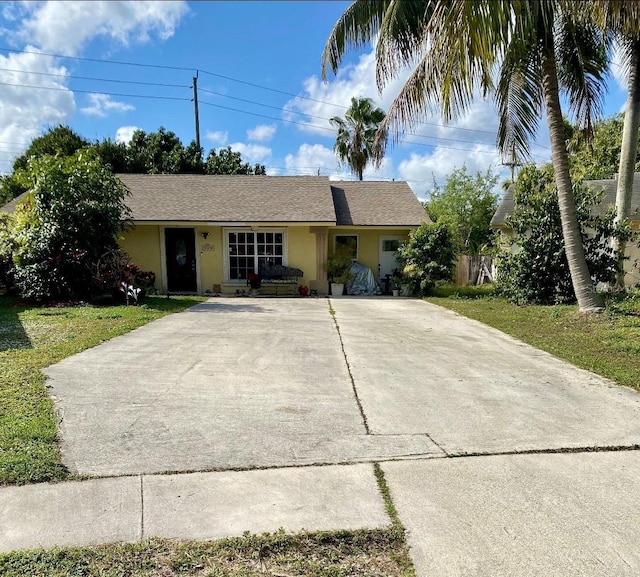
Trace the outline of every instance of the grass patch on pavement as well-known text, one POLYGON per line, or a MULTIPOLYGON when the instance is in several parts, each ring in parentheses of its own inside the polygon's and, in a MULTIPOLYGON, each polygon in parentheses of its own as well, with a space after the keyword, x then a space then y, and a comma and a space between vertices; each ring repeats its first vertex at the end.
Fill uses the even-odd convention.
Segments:
POLYGON ((404 541, 393 529, 288 534, 281 532, 273 534, 253 535, 208 542, 180 541, 157 539, 131 544, 120 544, 90 547, 27 551, 0 555, 0 574, 6 577, 15 577, 27 575, 45 575, 49 577, 94 576, 107 577, 129 575, 140 577, 163 576, 163 577, 196 575, 202 577, 279 575, 284 577, 301 575, 310 576, 369 576, 410 577, 416 574, 407 553, 404 541))
POLYGON ((620 384, 640 390, 640 294, 609 298, 605 312, 597 315, 584 315, 579 313, 577 306, 558 305, 554 306, 519 306, 511 304, 501 298, 490 296, 490 289, 484 289, 486 294, 482 295, 481 287, 470 287, 471 291, 464 291, 462 286, 457 292, 453 289, 427 298, 428 302, 447 308, 467 317, 477 320, 511 335, 524 342, 546 351, 575 365, 611 379, 620 384))
POLYGON ((0 485, 50 481, 64 479, 67 474, 61 462, 57 442, 57 426, 52 402, 46 392, 44 376, 41 369, 74 354, 173 312, 178 312, 203 300, 202 298, 148 297, 142 306, 100 306, 39 307, 22 303, 8 297, 0 297, 0 485))

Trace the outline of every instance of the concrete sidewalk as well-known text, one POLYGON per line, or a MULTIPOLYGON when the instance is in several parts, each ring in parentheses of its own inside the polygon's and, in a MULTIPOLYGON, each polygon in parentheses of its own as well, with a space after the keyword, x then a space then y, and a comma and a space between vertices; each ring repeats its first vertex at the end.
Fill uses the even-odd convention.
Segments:
POLYGON ((209 540, 242 535, 246 530, 253 533, 274 532, 283 527, 287 532, 326 530, 341 530, 386 527, 390 522, 370 464, 167 475, 146 475, 0 488, 0 551, 67 546, 79 546, 122 541, 129 542, 155 537, 209 540))

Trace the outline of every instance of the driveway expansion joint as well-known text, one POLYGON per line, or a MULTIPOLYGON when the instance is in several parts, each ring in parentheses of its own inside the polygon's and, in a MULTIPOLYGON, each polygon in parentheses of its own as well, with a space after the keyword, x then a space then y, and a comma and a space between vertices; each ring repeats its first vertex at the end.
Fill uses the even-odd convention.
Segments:
POLYGON ((371 434, 366 415, 361 401, 358 392, 345 349, 343 340, 337 320, 335 311, 332 306, 331 299, 328 299, 329 308, 329 312, 333 320, 340 342, 341 351, 344 358, 347 370, 351 383, 354 396, 363 421, 364 427, 367 435, 371 434))

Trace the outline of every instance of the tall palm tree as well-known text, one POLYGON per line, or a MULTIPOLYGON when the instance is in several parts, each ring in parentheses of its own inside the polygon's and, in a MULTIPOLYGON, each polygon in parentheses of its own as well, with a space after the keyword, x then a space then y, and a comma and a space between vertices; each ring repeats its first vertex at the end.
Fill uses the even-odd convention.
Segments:
MULTIPOLYGON (((608 0, 606 1, 593 1, 585 4, 586 18, 594 20, 606 30, 610 31, 615 35, 627 76, 627 97, 625 108, 616 196, 616 223, 620 224, 627 221, 630 216, 631 203, 638 146, 638 134, 640 127, 640 0, 608 0)), ((614 248, 618 251, 619 265, 618 286, 624 288, 624 270, 623 266, 626 244, 624 239, 614 240, 614 248)))
POLYGON ((380 90, 406 66, 413 66, 413 72, 395 99, 381 125, 381 130, 392 131, 396 138, 402 128, 412 124, 437 106, 446 122, 466 110, 478 90, 484 93, 493 92, 499 111, 498 147, 502 152, 520 157, 528 155, 529 143, 536 131, 543 106, 546 110, 565 246, 575 293, 581 312, 602 310, 602 298, 595 290, 587 266, 573 198, 560 102, 560 88, 565 90, 579 122, 588 129, 602 99, 603 73, 607 66, 601 36, 594 26, 578 27, 571 17, 571 3, 558 0, 475 0, 429 0, 425 1, 391 0, 381 2, 355 1, 337 22, 325 46, 322 71, 325 78, 328 68, 336 72, 348 47, 360 47, 376 37, 376 70, 380 90))
POLYGON ((334 150, 341 162, 347 164, 357 176, 359 180, 363 180, 363 172, 367 164, 372 160, 378 168, 383 157, 386 144, 386 131, 377 132, 385 117, 385 112, 379 108, 375 108, 372 100, 368 98, 357 98, 353 97, 344 118, 336 116, 330 119, 331 124, 337 128, 337 133, 334 150))

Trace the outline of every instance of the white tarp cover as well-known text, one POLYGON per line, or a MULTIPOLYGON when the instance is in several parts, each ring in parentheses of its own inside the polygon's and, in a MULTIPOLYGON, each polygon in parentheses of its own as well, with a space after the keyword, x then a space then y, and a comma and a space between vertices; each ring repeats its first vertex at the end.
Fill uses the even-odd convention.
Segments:
POLYGON ((371 270, 367 267, 355 261, 350 268, 350 271, 353 276, 346 284, 346 293, 349 295, 380 295, 382 292, 371 270))

